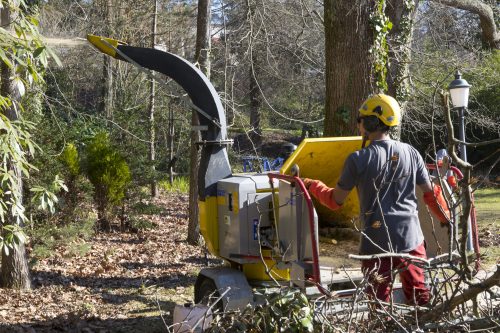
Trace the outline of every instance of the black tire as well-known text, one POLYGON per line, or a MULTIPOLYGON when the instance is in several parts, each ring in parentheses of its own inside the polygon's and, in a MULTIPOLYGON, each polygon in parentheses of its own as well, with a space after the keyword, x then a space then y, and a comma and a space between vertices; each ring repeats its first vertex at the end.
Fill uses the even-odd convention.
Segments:
MULTIPOLYGON (((210 306, 221 296, 213 280, 204 276, 200 283, 195 284, 195 304, 201 304, 210 306)), ((216 305, 212 308, 214 312, 215 310, 222 311, 223 309, 223 305, 222 300, 219 300, 216 305)))

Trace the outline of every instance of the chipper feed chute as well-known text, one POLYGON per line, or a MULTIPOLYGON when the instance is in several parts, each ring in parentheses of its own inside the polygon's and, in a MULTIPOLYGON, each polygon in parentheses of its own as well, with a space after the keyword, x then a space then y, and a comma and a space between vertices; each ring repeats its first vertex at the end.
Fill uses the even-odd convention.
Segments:
MULTIPOLYGON (((362 144, 362 137, 334 137, 326 138, 313 138, 304 140, 287 160, 280 171, 283 174, 290 174, 292 166, 296 164, 300 169, 300 176, 315 179, 319 179, 327 185, 331 187, 335 187, 343 166, 345 159, 352 153, 360 149, 362 144)), ((315 202, 315 208, 319 216, 320 224, 325 223, 341 226, 352 226, 350 221, 359 216, 359 204, 356 190, 353 190, 347 198, 341 209, 334 212, 323 206, 315 202)))

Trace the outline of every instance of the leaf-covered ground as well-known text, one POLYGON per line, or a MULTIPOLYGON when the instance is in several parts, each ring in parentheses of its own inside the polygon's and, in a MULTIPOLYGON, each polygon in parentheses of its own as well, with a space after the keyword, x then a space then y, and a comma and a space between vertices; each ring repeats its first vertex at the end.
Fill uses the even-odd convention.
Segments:
POLYGON ((184 303, 192 300, 194 282, 199 269, 208 263, 203 248, 188 245, 186 241, 187 229, 188 198, 184 195, 176 194, 166 196, 153 202, 162 209, 159 214, 143 216, 154 224, 153 228, 133 233, 113 232, 109 234, 98 234, 89 244, 92 248, 83 256, 70 256, 67 248, 60 247, 49 259, 38 262, 32 270, 33 291, 13 291, 0 289, 0 332, 163 332, 167 331, 160 315, 160 308, 166 323, 171 324, 173 309, 176 303, 184 303))

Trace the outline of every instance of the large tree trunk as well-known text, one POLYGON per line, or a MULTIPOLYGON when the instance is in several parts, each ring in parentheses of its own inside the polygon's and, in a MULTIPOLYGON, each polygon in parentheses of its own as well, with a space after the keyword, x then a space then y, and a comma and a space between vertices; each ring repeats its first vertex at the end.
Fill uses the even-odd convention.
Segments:
MULTIPOLYGON (((4 248, 2 249, 1 276, 1 283, 2 287, 21 289, 31 289, 31 283, 24 243, 20 241, 18 244, 13 243, 7 254, 4 248)), ((11 108, 5 110, 4 113, 12 122, 19 118, 19 107, 14 107, 15 103, 20 99, 20 94, 18 89, 11 79, 15 71, 2 63, 1 66, 1 80, 0 95, 5 96, 10 98, 13 104, 11 108)), ((9 29, 12 18, 8 6, 4 6, 1 10, 1 26, 5 29, 9 29)), ((17 190, 20 196, 19 200, 22 205, 22 175, 18 167, 12 167, 17 183, 17 190)), ((15 217, 9 215, 5 223, 13 225, 17 223, 15 217)))
POLYGON ((356 117, 358 109, 365 98, 375 91, 372 77, 372 61, 369 51, 373 43, 373 33, 368 19, 375 3, 369 0, 352 1, 324 0, 325 47, 326 83, 324 136, 343 136, 356 134, 356 117))
MULTIPOLYGON (((198 202, 198 172, 200 159, 200 155, 196 144, 200 139, 199 131, 194 129, 199 125, 199 121, 197 112, 192 110, 192 120, 193 130, 191 136, 190 171, 189 223, 188 228, 187 242, 194 245, 199 244, 200 240, 199 223, 198 219, 199 215, 198 202)), ((195 62, 199 64, 201 70, 205 73, 208 78, 210 77, 210 40, 211 4, 211 0, 198 0, 197 30, 196 47, 195 58, 195 62)))
MULTIPOLYGON (((394 97, 399 102, 403 117, 405 112, 408 97, 410 93, 410 73, 409 66, 411 59, 411 48, 413 33, 413 28, 414 18, 418 4, 418 0, 405 1, 395 0, 389 0, 386 9, 386 14, 394 26, 388 35, 389 55, 390 65, 388 69, 387 82, 389 95, 394 97)), ((392 134, 399 139, 400 135, 400 125, 392 134)))
MULTIPOLYGON (((157 197, 157 186, 155 176, 155 165, 154 167, 155 159, 155 96, 156 92, 155 81, 152 77, 150 83, 149 120, 149 136, 150 144, 149 157, 152 169, 153 177, 154 177, 151 181, 150 188, 152 197, 157 197)), ((151 34, 152 32, 151 41, 151 46, 153 49, 156 45, 156 38, 158 6, 158 0, 153 0, 154 4, 153 16, 151 34)))

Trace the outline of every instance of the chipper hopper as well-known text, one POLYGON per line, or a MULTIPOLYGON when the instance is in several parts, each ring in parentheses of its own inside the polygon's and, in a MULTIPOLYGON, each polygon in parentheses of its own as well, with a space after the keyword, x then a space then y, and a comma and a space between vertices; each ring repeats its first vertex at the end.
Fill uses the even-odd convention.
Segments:
MULTIPOLYGON (((312 201, 297 173, 295 165, 299 166, 300 176, 319 179, 331 186, 335 186, 344 161, 349 154, 361 148, 362 142, 361 137, 346 137, 305 139, 285 162, 280 172, 232 174, 227 154, 228 141, 225 114, 220 99, 213 86, 201 71, 188 61, 170 53, 154 49, 129 46, 115 40, 89 35, 87 39, 101 51, 117 59, 129 62, 149 74, 145 69, 152 70, 170 77, 186 91, 192 102, 192 107, 199 115, 202 140, 197 143, 201 148, 201 159, 198 178, 200 229, 210 253, 224 260, 225 264, 219 267, 208 267, 200 270, 195 286, 195 301, 200 302, 212 294, 221 294, 221 305, 226 309, 241 309, 256 301, 255 288, 285 285, 302 289, 307 294, 329 293, 333 289, 338 296, 350 296, 361 276, 360 270, 343 273, 328 264, 328 259, 320 256, 318 237, 318 215, 329 223, 350 224, 358 220, 358 200, 355 191, 350 194, 343 206, 338 212, 332 213, 312 201)), ((422 201, 419 206, 422 225, 431 257, 450 247, 447 229, 435 225, 422 201)), ((444 188, 453 201, 449 188, 444 188)))

